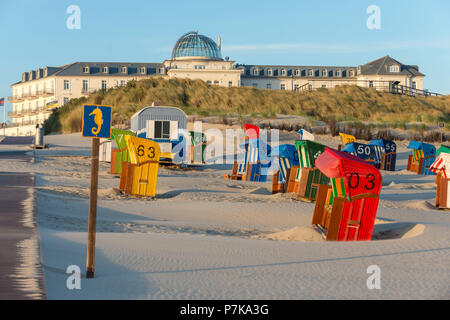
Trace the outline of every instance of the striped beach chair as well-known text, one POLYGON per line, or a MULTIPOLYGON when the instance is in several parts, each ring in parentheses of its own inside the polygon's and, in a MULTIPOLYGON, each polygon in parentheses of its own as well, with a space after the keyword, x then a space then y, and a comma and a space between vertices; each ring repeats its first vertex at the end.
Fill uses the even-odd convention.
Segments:
POLYGON ((395 143, 392 141, 384 139, 377 139, 369 142, 369 145, 373 145, 376 146, 375 153, 376 151, 376 160, 380 159, 380 169, 388 171, 395 171, 396 163, 396 152, 397 148, 395 143))
POLYGON ((298 153, 295 145, 285 144, 277 147, 273 149, 272 154, 273 156, 278 158, 278 164, 279 170, 274 173, 272 180, 272 193, 283 192, 288 192, 288 185, 291 169, 299 166, 298 153))
POLYGON ((430 170, 430 167, 434 162, 436 158, 436 149, 433 145, 422 142, 418 142, 411 140, 408 146, 409 149, 413 149, 412 155, 409 155, 408 161, 407 170, 414 172, 418 174, 427 175, 431 175, 436 174, 430 170))
MULTIPOLYGON (((318 189, 320 185, 329 185, 329 178, 327 177, 315 167, 315 161, 325 149, 325 146, 316 142, 307 140, 305 141, 296 141, 295 145, 297 149, 299 158, 299 166, 295 173, 294 185, 292 189, 301 199, 314 200, 316 199, 318 189)), ((291 182, 287 188, 290 189, 291 182)))
POLYGON ((441 152, 434 162, 430 167, 430 169, 432 172, 437 174, 436 181, 437 188, 436 191, 436 206, 439 208, 450 208, 450 153, 441 152))

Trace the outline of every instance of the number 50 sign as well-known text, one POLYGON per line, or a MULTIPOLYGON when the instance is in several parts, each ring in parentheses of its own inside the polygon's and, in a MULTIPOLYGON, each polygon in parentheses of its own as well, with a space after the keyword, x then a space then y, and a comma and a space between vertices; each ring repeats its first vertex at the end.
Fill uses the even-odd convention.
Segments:
POLYGON ((160 157, 160 149, 159 144, 151 140, 136 137, 128 135, 124 136, 129 150, 131 163, 139 165, 146 163, 153 162, 158 162, 160 157))

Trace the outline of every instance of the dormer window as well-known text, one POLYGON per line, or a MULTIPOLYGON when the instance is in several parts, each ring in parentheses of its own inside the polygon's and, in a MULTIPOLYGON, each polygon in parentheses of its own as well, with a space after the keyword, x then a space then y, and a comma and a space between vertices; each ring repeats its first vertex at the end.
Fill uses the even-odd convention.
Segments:
POLYGON ((327 70, 325 69, 323 70, 322 71, 322 77, 327 77, 327 70))
POLYGON ((259 69, 255 68, 252 70, 252 74, 255 76, 257 76, 259 71, 257 70, 259 69))
POLYGON ((294 76, 299 76, 300 74, 300 70, 298 69, 296 69, 294 74, 296 75, 294 76))
POLYGON ((82 69, 82 72, 85 73, 89 73, 89 67, 88 66, 84 66, 82 69))
POLYGON ((399 65, 393 65, 389 66, 389 72, 400 72, 400 68, 399 65))
POLYGON ((139 70, 140 74, 146 74, 146 67, 140 67, 139 70))
POLYGON ((105 65, 102 69, 102 72, 106 74, 109 73, 108 67, 106 66, 105 65))
POLYGON ((272 69, 267 69, 266 73, 268 77, 269 76, 272 76, 273 74, 273 73, 272 69))
POLYGON ((353 77, 354 75, 354 71, 353 70, 349 70, 348 73, 349 77, 353 77))
POLYGON ((308 76, 311 77, 313 76, 313 71, 314 70, 310 69, 308 71, 308 76))
POLYGON ((334 74, 335 77, 341 77, 341 71, 340 70, 336 70, 334 74))
POLYGON ((281 76, 286 76, 286 70, 285 69, 281 69, 281 76))
POLYGON ((121 69, 121 73, 127 73, 127 67, 126 66, 122 66, 121 69))

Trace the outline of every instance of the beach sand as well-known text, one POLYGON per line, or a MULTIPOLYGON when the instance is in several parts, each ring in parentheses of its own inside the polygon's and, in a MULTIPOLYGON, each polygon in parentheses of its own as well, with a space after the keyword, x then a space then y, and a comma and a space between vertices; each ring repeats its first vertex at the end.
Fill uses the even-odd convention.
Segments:
MULTIPOLYGON (((259 183, 223 180, 223 174, 231 172, 231 165, 212 164, 186 169, 160 167, 156 199, 128 197, 118 193, 119 177, 108 173, 109 163, 100 163, 95 279, 82 279, 82 290, 67 290, 67 266, 76 265, 85 271, 90 172, 90 139, 81 138, 80 134, 45 136, 45 143, 50 144, 50 149, 30 151, 35 153, 34 163, 0 161, 0 171, 34 172, 35 176, 40 242, 48 299, 449 299, 450 227, 450 212, 434 209, 435 193, 434 176, 421 176, 405 171, 408 153, 407 142, 398 142, 397 172, 383 172, 383 185, 373 239, 369 242, 325 242, 323 237, 311 224, 314 204, 295 200, 284 194, 271 195, 271 182, 259 183), (368 290, 366 283, 368 278, 367 267, 378 265, 381 271, 381 290, 368 290)), ((336 137, 317 136, 318 141, 334 147, 340 142, 336 137)), ((294 143, 296 134, 282 133, 280 143, 294 143)))

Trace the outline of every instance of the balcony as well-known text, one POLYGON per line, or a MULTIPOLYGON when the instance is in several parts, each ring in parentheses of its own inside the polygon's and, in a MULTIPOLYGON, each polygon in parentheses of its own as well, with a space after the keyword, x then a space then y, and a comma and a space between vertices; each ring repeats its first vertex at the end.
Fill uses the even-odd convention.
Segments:
POLYGON ((43 96, 46 97, 54 95, 55 93, 54 89, 43 89, 39 90, 39 96, 43 96))

